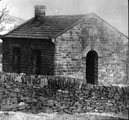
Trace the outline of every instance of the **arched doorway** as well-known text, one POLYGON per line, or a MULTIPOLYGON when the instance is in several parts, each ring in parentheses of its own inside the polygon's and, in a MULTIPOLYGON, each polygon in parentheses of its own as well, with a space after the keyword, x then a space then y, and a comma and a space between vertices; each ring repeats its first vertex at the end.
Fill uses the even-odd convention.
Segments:
POLYGON ((96 51, 91 50, 91 51, 88 52, 86 58, 86 75, 87 83, 96 84, 97 84, 98 76, 98 55, 96 51))

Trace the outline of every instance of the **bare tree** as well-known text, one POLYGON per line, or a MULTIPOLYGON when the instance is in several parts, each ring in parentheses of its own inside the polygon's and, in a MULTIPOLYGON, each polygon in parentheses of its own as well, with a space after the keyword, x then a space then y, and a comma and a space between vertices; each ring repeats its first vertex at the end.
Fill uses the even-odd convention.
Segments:
POLYGON ((5 21, 8 14, 7 6, 5 6, 1 9, 0 14, 0 31, 3 30, 4 26, 2 24, 3 21, 5 21))

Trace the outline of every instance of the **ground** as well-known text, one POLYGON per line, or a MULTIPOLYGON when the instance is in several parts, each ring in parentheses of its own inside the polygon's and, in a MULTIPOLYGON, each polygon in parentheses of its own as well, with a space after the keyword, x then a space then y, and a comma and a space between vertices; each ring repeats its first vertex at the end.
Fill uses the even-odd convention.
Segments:
POLYGON ((0 71, 2 71, 2 64, 0 62, 0 71))
POLYGON ((107 113, 108 114, 102 113, 93 113, 77 114, 73 115, 63 114, 60 115, 56 113, 50 114, 43 113, 37 114, 29 114, 17 112, 7 112, 9 113, 5 112, 7 113, 0 112, 0 120, 128 120, 128 118, 127 117, 115 115, 107 113))

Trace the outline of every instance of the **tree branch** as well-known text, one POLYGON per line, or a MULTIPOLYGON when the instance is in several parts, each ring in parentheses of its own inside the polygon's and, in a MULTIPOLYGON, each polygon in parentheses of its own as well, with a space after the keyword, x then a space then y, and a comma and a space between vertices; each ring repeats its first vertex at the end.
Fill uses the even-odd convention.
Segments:
POLYGON ((5 20, 7 15, 8 15, 8 11, 6 5, 0 12, 0 23, 4 21, 5 20))
POLYGON ((0 12, 0 31, 4 29, 5 26, 1 23, 7 19, 8 12, 7 7, 7 6, 4 6, 0 12))

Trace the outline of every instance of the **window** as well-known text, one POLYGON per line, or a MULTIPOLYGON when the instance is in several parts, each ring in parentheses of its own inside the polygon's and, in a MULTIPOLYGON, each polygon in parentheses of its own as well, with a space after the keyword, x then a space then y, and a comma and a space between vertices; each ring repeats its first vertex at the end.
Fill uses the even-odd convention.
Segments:
POLYGON ((20 48, 16 47, 14 47, 13 50, 13 71, 17 73, 20 73, 21 72, 20 69, 21 56, 21 52, 20 48))
POLYGON ((37 74, 37 75, 41 74, 41 50, 32 50, 32 62, 33 70, 33 74, 37 74))

